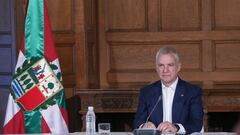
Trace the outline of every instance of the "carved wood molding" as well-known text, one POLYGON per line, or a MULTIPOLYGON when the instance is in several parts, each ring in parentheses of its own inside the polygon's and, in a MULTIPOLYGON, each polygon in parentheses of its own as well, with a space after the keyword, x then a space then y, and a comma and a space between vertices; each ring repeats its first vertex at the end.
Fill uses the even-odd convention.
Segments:
MULTIPOLYGON (((87 109, 87 106, 91 106, 90 105, 94 106, 97 113, 130 113, 135 112, 137 108, 138 100, 139 90, 133 89, 79 89, 81 90, 77 90, 76 94, 80 97, 81 101, 81 109, 80 113, 82 114, 86 113, 87 109)), ((212 112, 239 112, 240 110, 240 91, 237 89, 204 89, 203 92, 203 97, 204 111, 205 113, 212 112)))
POLYGON ((124 113, 135 112, 137 107, 138 97, 138 91, 136 90, 116 89, 80 89, 82 90, 77 90, 76 94, 79 95, 79 96, 81 100, 81 109, 80 113, 83 114, 85 114, 87 110, 87 107, 91 105, 94 106, 96 112, 99 113, 117 113, 121 112, 124 113))
POLYGON ((240 101, 240 90, 238 89, 204 89, 203 96, 204 94, 204 105, 207 113, 208 112, 239 112, 240 110, 240 105, 239 107, 240 101))

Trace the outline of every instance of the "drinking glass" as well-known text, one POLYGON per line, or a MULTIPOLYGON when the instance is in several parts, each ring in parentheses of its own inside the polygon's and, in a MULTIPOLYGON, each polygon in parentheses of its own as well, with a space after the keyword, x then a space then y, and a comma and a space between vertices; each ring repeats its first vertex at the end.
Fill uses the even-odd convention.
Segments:
POLYGON ((109 135, 110 133, 111 126, 110 123, 99 123, 98 126, 98 131, 100 135, 109 135))

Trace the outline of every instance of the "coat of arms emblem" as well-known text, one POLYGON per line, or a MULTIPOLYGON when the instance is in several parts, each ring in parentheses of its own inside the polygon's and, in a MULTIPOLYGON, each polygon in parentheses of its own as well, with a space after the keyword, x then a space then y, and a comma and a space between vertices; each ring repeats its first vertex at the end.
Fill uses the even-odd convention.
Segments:
POLYGON ((54 73, 49 64, 44 57, 40 59, 33 63, 28 65, 22 72, 17 74, 13 79, 13 80, 11 84, 12 90, 11 92, 15 100, 21 108, 25 111, 31 111, 37 108, 43 104, 49 99, 58 93, 62 90, 63 90, 63 86, 54 73))

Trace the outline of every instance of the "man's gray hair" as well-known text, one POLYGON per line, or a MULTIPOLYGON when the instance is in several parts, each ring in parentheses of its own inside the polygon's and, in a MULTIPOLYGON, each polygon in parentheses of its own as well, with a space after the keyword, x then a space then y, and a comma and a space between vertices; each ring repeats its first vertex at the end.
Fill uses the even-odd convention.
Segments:
POLYGON ((159 56, 165 54, 173 54, 177 63, 180 63, 180 59, 179 55, 176 50, 175 48, 171 47, 163 47, 159 49, 156 55, 156 66, 158 64, 159 56))

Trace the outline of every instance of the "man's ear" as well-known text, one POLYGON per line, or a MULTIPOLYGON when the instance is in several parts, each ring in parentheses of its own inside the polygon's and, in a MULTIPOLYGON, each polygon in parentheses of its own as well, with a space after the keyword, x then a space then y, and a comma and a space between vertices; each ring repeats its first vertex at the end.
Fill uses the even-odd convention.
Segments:
POLYGON ((183 64, 179 63, 178 64, 178 73, 181 69, 181 65, 183 64))

